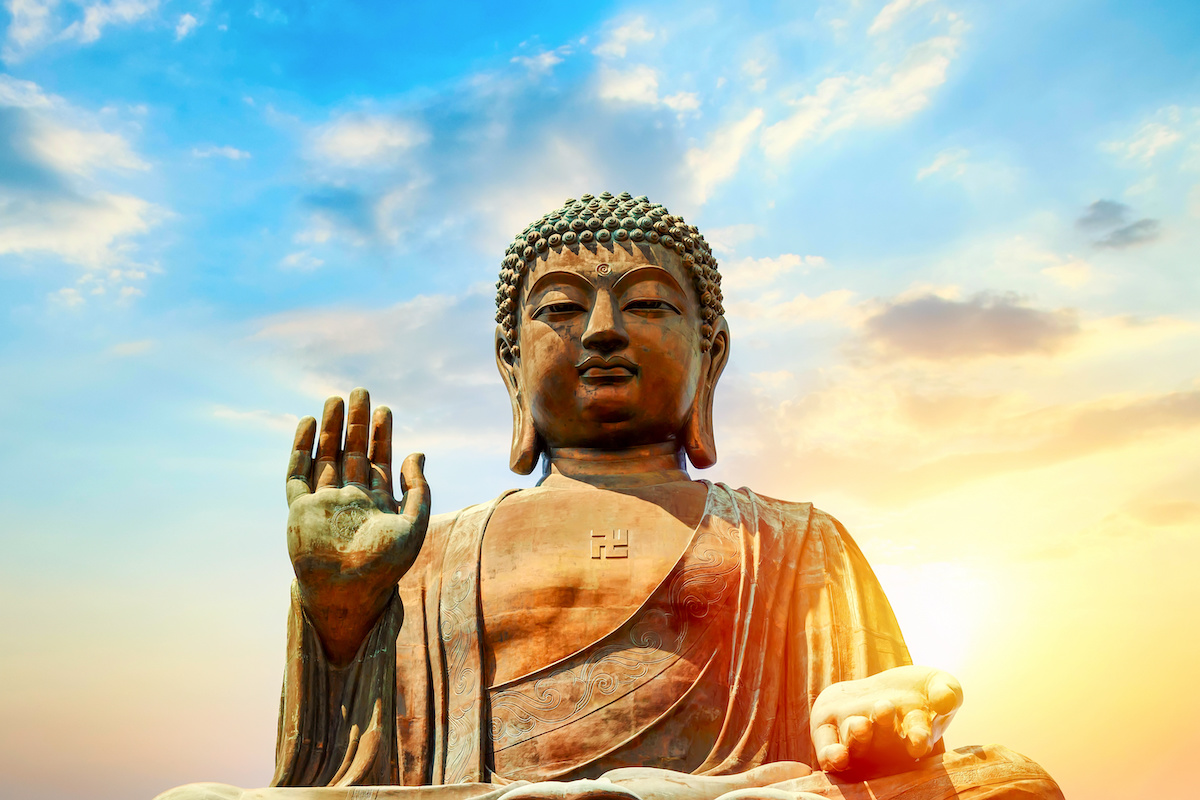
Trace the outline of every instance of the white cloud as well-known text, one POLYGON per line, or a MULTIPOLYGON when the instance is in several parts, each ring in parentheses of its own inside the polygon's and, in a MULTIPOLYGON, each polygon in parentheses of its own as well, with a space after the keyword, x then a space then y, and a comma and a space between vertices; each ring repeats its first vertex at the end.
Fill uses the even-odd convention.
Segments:
POLYGON ((427 142, 430 136, 423 127, 412 121, 390 116, 346 115, 318 130, 313 137, 313 152, 320 158, 333 163, 351 166, 364 166, 392 162, 408 151, 427 142))
MULTIPOLYGON (((146 232, 163 214, 149 202, 130 194, 107 191, 96 183, 92 173, 114 169, 143 170, 148 168, 121 135, 101 129, 93 116, 70 106, 62 98, 47 95, 34 83, 2 77, 0 81, 0 105, 7 107, 12 123, 0 131, 6 140, 0 142, 19 169, 0 172, 0 254, 29 255, 47 253, 90 269, 109 268, 129 261, 129 237, 146 232)), ((110 277, 85 281, 87 293, 96 294, 127 282, 130 276, 110 277)), ((73 299, 82 289, 58 299, 73 304, 73 299)))
POLYGON ((823 257, 811 255, 805 256, 787 253, 777 257, 749 258, 741 259, 722 269, 722 289, 735 291, 771 283, 780 277, 796 270, 803 274, 812 270, 827 267, 827 262, 823 257))
POLYGON ((822 81, 814 92, 795 102, 797 110, 789 117, 768 127, 763 134, 763 148, 772 159, 783 159, 804 141, 824 139, 837 132, 859 126, 875 126, 898 122, 911 116, 927 106, 933 90, 945 83, 949 68, 958 51, 963 25, 955 20, 949 34, 931 38, 910 48, 898 66, 881 66, 869 75, 831 77, 822 81))
POLYGON ((58 37, 62 39, 75 39, 82 43, 90 43, 99 39, 105 27, 114 24, 130 24, 148 15, 157 9, 159 0, 111 0, 111 2, 99 2, 86 5, 83 10, 83 19, 72 23, 58 37))
POLYGON ((239 160, 251 158, 251 154, 245 151, 229 146, 210 146, 196 147, 191 151, 192 157, 199 158, 221 157, 231 160, 239 160))
POLYGON ((311 271, 323 266, 325 262, 321 259, 314 256, 307 250, 302 250, 290 254, 281 259, 280 265, 283 269, 299 271, 311 271))
POLYGON ((175 29, 176 41, 180 41, 191 33, 199 24, 198 19, 189 13, 185 13, 179 19, 175 29))
POLYGON ((969 154, 967 150, 959 148, 940 152, 930 164, 920 169, 917 174, 917 180, 920 181, 934 174, 945 171, 953 177, 960 177, 964 174, 966 167, 964 161, 969 154))
POLYGON ((752 58, 743 63, 742 68, 742 72, 751 82, 750 87, 752 91, 759 92, 764 91, 767 83, 764 74, 767 68, 764 62, 756 58, 752 58))
POLYGON ((212 408, 210 413, 213 418, 229 422, 267 428, 280 431, 293 431, 300 420, 298 416, 284 413, 276 413, 258 409, 250 410, 237 409, 222 405, 217 405, 212 408))
POLYGON ((12 20, 6 33, 2 57, 9 62, 17 61, 41 47, 54 42, 71 41, 87 44, 97 41, 107 27, 114 25, 130 25, 149 16, 158 9, 159 0, 110 0, 106 2, 92 2, 77 0, 71 5, 80 7, 82 16, 64 27, 60 27, 63 21, 58 13, 60 0, 8 0, 7 5, 12 20))
POLYGON ((46 95, 36 83, 15 78, 5 74, 0 74, 0 105, 19 108, 48 108, 56 103, 50 96, 46 95))
POLYGON ((685 155, 685 162, 694 182, 697 202, 703 204, 716 186, 732 177, 736 172, 740 161, 755 132, 761 124, 764 117, 763 109, 755 109, 743 118, 728 124, 714 134, 705 148, 691 148, 685 155))
POLYGON ((1116 154, 1126 160, 1138 161, 1148 165, 1156 155, 1172 146, 1183 138, 1183 133, 1175 127, 1179 122, 1181 114, 1179 107, 1171 106, 1159 111, 1155 116, 1155 120, 1145 122, 1129 139, 1108 142, 1103 145, 1103 149, 1116 154))
POLYGON ((565 56, 572 52, 570 46, 565 45, 553 50, 542 52, 532 56, 525 56, 519 55, 512 58, 510 62, 522 65, 535 74, 547 74, 558 64, 563 62, 565 56))
POLYGON ((7 5, 11 19, 6 35, 6 42, 4 48, 4 60, 15 60, 22 52, 47 38, 50 34, 53 8, 57 5, 57 0, 8 0, 7 5))
POLYGON ((120 135, 99 130, 84 130, 60 125, 47 121, 41 121, 36 126, 30 144, 45 162, 60 170, 80 175, 87 175, 95 169, 114 169, 147 170, 149 165, 132 152, 128 142, 120 135))
POLYGON ((647 27, 644 17, 637 17, 629 22, 614 29, 606 40, 592 51, 595 54, 602 57, 615 58, 624 58, 627 54, 628 47, 632 44, 642 44, 655 39, 655 33, 647 27))
POLYGON ((876 16, 868 30, 868 35, 875 35, 885 32, 890 29, 897 20, 906 13, 926 4, 930 0, 892 0, 876 16))
POLYGON ((664 97, 662 101, 664 105, 681 114, 686 112, 698 110, 700 103, 697 93, 684 92, 680 92, 673 95, 664 97))
POLYGON ((706 238, 713 250, 720 253, 730 253, 741 243, 752 240, 762 233, 762 228, 756 224, 744 223, 717 228, 709 229, 706 233, 706 238))
POLYGON ((598 93, 601 98, 607 100, 657 105, 659 101, 658 94, 658 78, 655 70, 645 65, 639 65, 626 70, 617 70, 607 67, 602 67, 599 72, 599 84, 598 93))

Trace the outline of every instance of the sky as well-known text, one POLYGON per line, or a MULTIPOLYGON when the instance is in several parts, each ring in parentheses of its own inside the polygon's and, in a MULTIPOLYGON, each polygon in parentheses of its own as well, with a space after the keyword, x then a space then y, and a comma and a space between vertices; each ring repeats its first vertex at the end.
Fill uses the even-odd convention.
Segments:
POLYGON ((1194 669, 1200 650, 1200 279, 1200 3, 1155 1, 903 0, 425 3, 6 0, 0 16, 0 443, 0 783, 7 798, 127 800, 200 779, 258 787, 270 781, 291 571, 284 541, 286 463, 295 421, 359 384, 396 411, 396 450, 425 452, 436 513, 483 501, 532 479, 507 472, 510 413, 493 361, 493 281, 510 237, 568 197, 606 191, 647 195, 702 229, 721 261, 732 355, 715 400, 719 464, 697 476, 817 505, 843 521, 876 569, 918 661, 950 670, 964 683, 966 703, 946 735, 949 747, 999 742, 1042 763, 1070 796, 1098 800, 1189 795, 1200 732, 1194 669))

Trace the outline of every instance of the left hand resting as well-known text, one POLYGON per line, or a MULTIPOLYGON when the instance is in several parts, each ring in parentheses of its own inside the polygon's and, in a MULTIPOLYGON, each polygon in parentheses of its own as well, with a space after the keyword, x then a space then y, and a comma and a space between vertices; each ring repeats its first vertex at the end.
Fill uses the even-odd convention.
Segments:
POLYGON ((962 702, 963 694, 959 681, 946 672, 929 667, 905 666, 887 670, 863 679, 832 684, 822 691, 813 706, 810 722, 811 734, 820 769, 831 772, 860 771, 881 774, 909 769, 913 760, 930 754, 962 702))

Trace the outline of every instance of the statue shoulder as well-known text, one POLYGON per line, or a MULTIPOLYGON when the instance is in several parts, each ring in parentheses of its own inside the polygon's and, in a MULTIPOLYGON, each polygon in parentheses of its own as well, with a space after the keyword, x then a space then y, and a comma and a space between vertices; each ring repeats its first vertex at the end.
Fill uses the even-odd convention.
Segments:
POLYGON ((814 506, 813 502, 784 500, 755 492, 747 487, 734 489, 724 484, 716 484, 716 486, 732 495, 738 505, 755 508, 757 514, 778 520, 784 528, 794 529, 798 527, 804 530, 849 540, 850 536, 843 524, 831 514, 814 506))

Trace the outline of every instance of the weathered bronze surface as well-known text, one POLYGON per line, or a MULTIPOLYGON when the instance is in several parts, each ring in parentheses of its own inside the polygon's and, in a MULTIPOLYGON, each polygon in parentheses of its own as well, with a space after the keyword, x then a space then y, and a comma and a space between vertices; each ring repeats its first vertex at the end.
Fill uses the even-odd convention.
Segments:
POLYGON ((306 417, 298 427, 288 475, 288 545, 295 571, 274 788, 243 790, 220 784, 193 784, 160 794, 159 800, 419 797, 423 800, 790 800, 804 798, 1062 798, 1056 784, 1033 762, 997 746, 943 752, 942 734, 963 700, 957 680, 941 670, 913 665, 890 606, 862 554, 839 522, 806 503, 789 503, 689 478, 684 460, 703 467, 716 462, 711 401, 730 352, 715 260, 697 231, 644 198, 604 194, 573 200, 532 225, 508 248, 498 285, 496 360, 514 408, 511 468, 527 474, 542 460, 545 475, 536 487, 431 519, 422 455, 409 455, 400 469, 401 503, 393 495, 391 412, 371 406, 365 389, 327 402, 320 422, 306 417))

